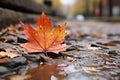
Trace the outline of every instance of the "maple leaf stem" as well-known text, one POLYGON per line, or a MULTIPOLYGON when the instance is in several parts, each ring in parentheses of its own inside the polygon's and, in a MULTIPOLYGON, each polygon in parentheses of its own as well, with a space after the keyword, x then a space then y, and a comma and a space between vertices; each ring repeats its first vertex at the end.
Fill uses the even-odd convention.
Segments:
POLYGON ((44 43, 45 53, 46 51, 46 39, 45 35, 46 35, 44 31, 44 41, 45 45, 44 43))
POLYGON ((46 49, 44 52, 45 56, 47 56, 48 57, 46 49))

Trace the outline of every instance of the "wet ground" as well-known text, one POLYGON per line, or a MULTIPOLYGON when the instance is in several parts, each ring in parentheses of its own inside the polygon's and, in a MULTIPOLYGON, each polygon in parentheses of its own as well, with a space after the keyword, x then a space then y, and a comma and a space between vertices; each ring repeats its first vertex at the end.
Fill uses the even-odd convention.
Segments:
MULTIPOLYGON (((25 37, 22 34, 20 25, 13 26, 11 26, 8 28, 1 31, 0 36, 1 36, 0 40, 0 54, 2 53, 1 52, 7 53, 11 53, 13 55, 0 55, 0 75, 0 80, 120 80, 120 23, 115 23, 99 22, 90 20, 81 22, 74 20, 71 20, 67 21, 67 33, 65 43, 70 46, 66 51, 62 52, 61 51, 59 56, 53 53, 48 53, 49 58, 43 55, 45 54, 41 53, 36 53, 28 54, 28 53, 24 48, 20 47, 19 43, 23 43, 27 41, 25 37)), ((56 24, 62 24, 66 21, 59 21, 61 22, 56 22, 56 24)))

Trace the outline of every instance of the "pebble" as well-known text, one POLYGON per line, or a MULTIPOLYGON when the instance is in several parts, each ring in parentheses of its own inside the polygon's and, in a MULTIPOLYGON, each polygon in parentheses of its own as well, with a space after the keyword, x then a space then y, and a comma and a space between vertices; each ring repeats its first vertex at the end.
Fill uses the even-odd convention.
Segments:
POLYGON ((0 38, 0 41, 3 42, 5 41, 5 38, 0 38))
POLYGON ((27 59, 24 57, 15 57, 17 58, 13 58, 5 62, 4 65, 10 68, 14 68, 25 64, 27 63, 27 59))
POLYGON ((79 48, 75 45, 72 46, 66 49, 68 50, 65 51, 70 51, 78 49, 79 48))
POLYGON ((116 55, 120 52, 116 50, 111 50, 113 51, 109 51, 108 54, 111 55, 116 55))
POLYGON ((32 55, 27 54, 23 56, 26 57, 28 60, 33 61, 35 62, 40 61, 41 57, 38 55, 30 54, 32 55))
POLYGON ((116 40, 112 41, 109 42, 112 43, 120 44, 120 41, 116 40))
POLYGON ((113 36, 116 36, 116 34, 108 34, 106 35, 111 37, 113 36))
POLYGON ((17 41, 19 43, 23 43, 27 42, 27 38, 25 36, 19 35, 18 34, 17 41))
POLYGON ((3 48, 0 48, 0 52, 5 52, 7 51, 3 48))
POLYGON ((0 66, 0 74, 6 73, 9 72, 8 68, 4 67, 5 66, 0 66))
POLYGON ((71 45, 73 44, 68 41, 63 42, 67 45, 71 45))

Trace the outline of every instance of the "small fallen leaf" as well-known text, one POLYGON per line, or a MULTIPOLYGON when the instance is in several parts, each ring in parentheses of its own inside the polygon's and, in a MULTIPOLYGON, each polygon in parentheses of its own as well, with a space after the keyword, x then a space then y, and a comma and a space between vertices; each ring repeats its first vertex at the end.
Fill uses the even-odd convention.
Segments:
POLYGON ((9 31, 8 34, 12 34, 15 35, 19 33, 18 29, 16 27, 12 25, 11 24, 8 28, 9 31))
POLYGON ((18 56, 22 56, 19 54, 12 53, 6 52, 0 52, 0 56, 4 57, 8 57, 13 58, 18 56))
POLYGON ((103 35, 104 34, 99 32, 97 33, 92 33, 89 35, 97 37, 102 37, 103 35))
POLYGON ((98 47, 88 47, 89 50, 100 50, 102 48, 98 47))
POLYGON ((91 71, 95 72, 99 71, 97 67, 91 66, 87 66, 89 67, 83 67, 83 70, 87 71, 91 71))
POLYGON ((28 50, 28 52, 45 52, 43 53, 49 52, 53 52, 57 54, 61 51, 67 50, 65 49, 69 47, 68 46, 64 44, 61 43, 64 41, 65 35, 66 34, 65 31, 66 23, 63 25, 58 25, 53 31, 52 28, 51 21, 48 19, 44 13, 43 11, 41 17, 37 20, 36 24, 37 28, 35 29, 30 26, 31 25, 26 25, 22 23, 21 24, 24 30, 24 33, 27 38, 28 38, 28 42, 24 44, 22 44, 20 45, 28 50))

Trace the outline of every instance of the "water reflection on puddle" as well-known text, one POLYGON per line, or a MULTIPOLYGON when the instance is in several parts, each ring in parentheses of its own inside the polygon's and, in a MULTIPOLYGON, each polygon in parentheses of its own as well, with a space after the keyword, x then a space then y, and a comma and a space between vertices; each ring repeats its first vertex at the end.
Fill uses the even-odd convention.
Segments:
POLYGON ((56 64, 48 64, 46 65, 40 65, 40 66, 35 68, 31 68, 29 69, 27 74, 32 76, 30 77, 32 78, 26 79, 29 80, 62 80, 65 76, 66 75, 62 74, 59 73, 63 71, 61 70, 60 70, 56 64))

